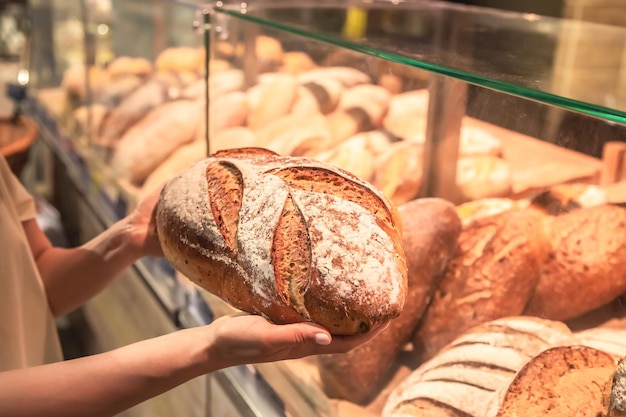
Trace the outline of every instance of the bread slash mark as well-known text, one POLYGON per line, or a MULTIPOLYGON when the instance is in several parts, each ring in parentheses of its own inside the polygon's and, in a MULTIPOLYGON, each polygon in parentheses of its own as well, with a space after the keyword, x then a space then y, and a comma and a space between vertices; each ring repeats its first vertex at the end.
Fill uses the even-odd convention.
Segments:
POLYGON ((271 253, 271 258, 275 273, 276 286, 279 294, 284 303, 292 308, 307 320, 311 320, 305 305, 304 297, 310 283, 312 272, 312 256, 310 246, 310 239, 304 218, 300 210, 294 203, 290 194, 286 201, 275 231, 271 253))
POLYGON ((243 196, 243 181, 241 172, 235 166, 228 162, 222 161, 216 161, 207 166, 206 174, 208 186, 209 201, 212 214, 217 226, 227 245, 234 256, 237 252, 237 234, 239 217, 243 196))

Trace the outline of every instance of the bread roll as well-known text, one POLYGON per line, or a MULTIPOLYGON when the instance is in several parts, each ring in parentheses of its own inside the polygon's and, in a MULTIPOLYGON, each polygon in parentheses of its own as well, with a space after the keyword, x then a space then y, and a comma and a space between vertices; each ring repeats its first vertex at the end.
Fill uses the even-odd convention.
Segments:
POLYGON ((189 71, 198 73, 203 71, 205 62, 205 52, 204 48, 188 47, 183 46, 179 47, 173 47, 164 49, 157 57, 155 61, 155 68, 160 71, 189 71))
POLYGON ((350 334, 365 333, 398 316, 404 304, 407 281, 406 263, 399 233, 397 212, 375 189, 342 170, 312 159, 280 157, 269 151, 256 148, 220 152, 196 164, 169 182, 161 194, 156 213, 158 235, 165 255, 179 271, 202 288, 244 311, 263 315, 275 323, 310 321, 320 324, 334 334, 350 334))
POLYGON ((266 83, 261 86, 261 92, 259 98, 259 102, 257 106, 252 106, 248 119, 247 125, 253 130, 257 130, 289 113, 297 97, 298 85, 294 77, 286 75, 275 79, 274 81, 266 83))
POLYGON ((153 70, 152 63, 144 58, 138 57, 120 56, 111 61, 107 66, 106 70, 111 78, 130 74, 142 77, 151 74, 153 70))
POLYGON ((123 75, 99 83, 94 86, 93 97, 94 103, 109 107, 113 107, 117 106, 129 95, 142 85, 145 79, 136 75, 123 75))
POLYGON ((323 355, 319 357, 319 365, 321 379, 325 393, 332 398, 341 398, 355 403, 364 404, 372 399, 388 381, 396 365, 395 360, 404 345, 408 342, 413 331, 425 309, 440 275, 443 271, 453 253, 461 228, 460 221, 452 204, 440 199, 421 199, 400 206, 399 211, 402 221, 403 246, 407 257, 408 273, 408 290, 404 308, 398 317, 392 320, 390 326, 370 341, 345 354, 323 355))
MULTIPOLYGON (((232 128, 227 128, 220 131, 210 138, 210 152, 214 153, 221 150, 230 149, 252 147, 257 145, 257 139, 253 131, 246 127, 230 127, 232 128)), ((204 134, 204 128, 199 130, 204 134)))
POLYGON ((538 281, 540 268, 547 256, 549 249, 543 227, 543 216, 529 210, 513 210, 475 221, 464 228, 458 241, 458 248, 439 285, 414 337, 416 353, 422 361, 431 358, 442 348, 468 329, 485 322, 502 317, 521 314, 538 281))
POLYGON ((521 369, 506 391, 496 417, 534 417, 538 416, 557 417, 571 416, 594 417, 605 415, 604 392, 615 368, 615 362, 610 355, 592 348, 580 346, 565 346, 553 348, 543 352, 534 358, 521 369))
POLYGON ((626 292, 626 210, 616 206, 606 205, 576 210, 560 216, 549 218, 548 225, 551 247, 550 253, 541 269, 541 277, 525 311, 528 315, 534 315, 557 320, 566 320, 580 315, 606 304, 626 292))
POLYGON ((282 155, 293 155, 297 156, 308 155, 314 155, 323 151, 329 148, 331 140, 330 134, 325 117, 318 113, 311 115, 291 114, 280 117, 261 128, 255 131, 257 142, 256 146, 267 148, 282 155))
POLYGON ((200 123, 203 104, 193 101, 180 100, 167 103, 154 110, 139 123, 133 127, 123 136, 118 145, 111 161, 111 167, 113 172, 117 177, 126 179, 139 186, 153 170, 164 161, 180 146, 192 141, 200 123))
POLYGON ((285 52, 282 57, 282 64, 280 69, 280 73, 281 72, 296 74, 302 73, 311 70, 316 67, 315 63, 312 59, 307 53, 299 51, 292 51, 288 52, 285 52))
POLYGON ((391 144, 388 150, 377 158, 376 167, 373 183, 379 189, 395 204, 402 204, 418 196, 422 182, 423 168, 423 147, 418 143, 406 141, 402 141, 391 144))
POLYGON ((371 83, 371 79, 369 75, 355 68, 342 66, 335 66, 333 67, 321 67, 298 75, 297 78, 300 83, 315 82, 319 80, 332 79, 339 82, 346 88, 350 88, 362 84, 371 83))
POLYGON ((483 324, 471 329, 456 339, 429 361, 421 365, 393 390, 384 407, 383 417, 406 417, 410 416, 447 417, 483 417, 487 404, 495 400, 495 392, 508 386, 519 370, 535 356, 546 350, 556 346, 568 345, 574 342, 573 335, 563 323, 528 317, 508 317, 483 324))

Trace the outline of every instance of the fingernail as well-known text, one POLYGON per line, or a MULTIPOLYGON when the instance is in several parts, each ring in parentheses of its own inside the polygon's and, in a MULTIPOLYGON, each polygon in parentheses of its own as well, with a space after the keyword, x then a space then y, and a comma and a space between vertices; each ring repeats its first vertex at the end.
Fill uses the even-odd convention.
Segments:
POLYGON ((317 333, 315 336, 315 342, 320 345, 328 345, 331 343, 331 339, 329 335, 325 333, 317 333))

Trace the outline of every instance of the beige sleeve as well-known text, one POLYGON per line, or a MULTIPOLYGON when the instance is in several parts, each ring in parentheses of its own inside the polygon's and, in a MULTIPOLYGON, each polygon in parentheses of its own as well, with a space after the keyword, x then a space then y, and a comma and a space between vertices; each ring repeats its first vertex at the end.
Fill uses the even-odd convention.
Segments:
POLYGON ((0 191, 5 190, 7 191, 9 200, 13 205, 20 221, 30 220, 36 216, 36 209, 33 197, 28 192, 13 173, 10 168, 4 156, 0 154, 0 191))

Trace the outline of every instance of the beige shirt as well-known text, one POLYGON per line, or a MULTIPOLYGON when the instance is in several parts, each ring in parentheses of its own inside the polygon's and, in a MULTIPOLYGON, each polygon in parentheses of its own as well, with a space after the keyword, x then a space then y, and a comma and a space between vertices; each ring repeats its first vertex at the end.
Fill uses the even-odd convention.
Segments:
POLYGON ((54 321, 47 302, 42 282, 21 223, 35 217, 36 211, 33 199, 12 173, 4 157, 0 155, 0 371, 39 365, 62 360, 61 349, 54 321))

